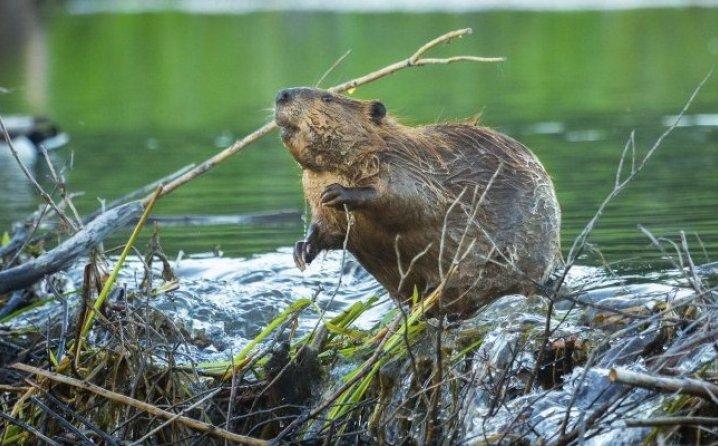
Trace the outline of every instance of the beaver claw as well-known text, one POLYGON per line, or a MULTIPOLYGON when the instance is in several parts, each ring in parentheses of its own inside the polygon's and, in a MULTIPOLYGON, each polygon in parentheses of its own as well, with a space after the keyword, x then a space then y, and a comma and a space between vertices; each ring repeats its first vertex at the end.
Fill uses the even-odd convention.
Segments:
POLYGON ((326 187, 321 197, 321 203, 326 206, 341 207, 344 205, 351 205, 352 197, 349 189, 339 184, 335 183, 326 187))
POLYGON ((311 243, 304 241, 299 241, 295 243, 293 254, 295 265, 302 271, 306 270, 307 265, 311 263, 314 258, 316 257, 316 253, 313 252, 314 250, 311 243))
POLYGON ((320 245, 320 233, 318 225, 312 224, 305 240, 296 242, 294 248, 293 255, 295 264, 301 271, 305 270, 307 265, 313 261, 322 249, 320 245))
POLYGON ((326 187, 321 197, 321 203, 326 206, 336 207, 341 208, 346 205, 349 210, 356 209, 363 206, 373 197, 375 193, 374 189, 370 187, 348 188, 336 183, 326 187))

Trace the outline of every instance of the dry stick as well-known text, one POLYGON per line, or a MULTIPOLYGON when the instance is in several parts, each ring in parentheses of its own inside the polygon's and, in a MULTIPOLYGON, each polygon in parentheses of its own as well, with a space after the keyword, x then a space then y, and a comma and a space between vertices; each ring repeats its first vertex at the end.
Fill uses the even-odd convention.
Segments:
MULTIPOLYGON (((436 343, 436 358, 433 382, 435 387, 431 393, 430 400, 431 404, 427 409, 427 414, 425 420, 425 436, 424 440, 426 444, 431 444, 439 424, 439 409, 441 386, 443 379, 442 348, 442 332, 444 329, 444 317, 439 318, 439 325, 437 330, 436 343)), ((440 312, 441 310, 441 301, 439 301, 440 312)))
POLYGON ((712 69, 702 80, 694 90, 675 120, 656 140, 637 165, 633 162, 631 167, 631 171, 625 178, 621 179, 624 158, 630 145, 630 140, 624 148, 616 174, 616 179, 613 190, 607 195, 594 215, 574 241, 569 251, 567 266, 569 268, 573 265, 577 257, 575 253, 578 248, 584 244, 590 234, 596 226, 606 207, 612 200, 622 192, 625 188, 640 172, 645 166, 657 149, 661 146, 664 139, 671 134, 687 111, 702 88, 712 74, 712 69))
POLYGON ((0 384, 0 392, 12 392, 23 393, 27 391, 30 387, 28 386, 16 386, 12 385, 0 384))
POLYGON ((13 156, 24 174, 32 184, 38 193, 47 204, 51 206, 60 219, 74 231, 78 230, 77 229, 76 225, 60 210, 48 193, 40 185, 20 158, 2 118, 0 116, 0 130, 13 156))
POLYGON ((626 426, 631 427, 671 426, 679 425, 682 426, 688 425, 695 426, 718 426, 718 418, 691 416, 687 416, 683 417, 659 417, 647 419, 633 419, 625 420, 626 426))
POLYGON ((611 368, 609 374, 609 378, 612 382, 616 382, 634 387, 638 387, 665 392, 673 392, 690 395, 697 396, 718 404, 718 386, 705 381, 693 378, 680 378, 656 376, 642 373, 634 372, 623 369, 611 368))
MULTIPOLYGON (((24 422, 9 415, 2 411, 0 411, 0 417, 8 422, 8 423, 13 424, 31 433, 46 443, 55 446, 60 446, 60 444, 44 435, 43 433, 36 429, 32 426, 24 422)), ((0 441, 3 440, 1 437, 0 441)))
POLYGON ((128 223, 142 211, 142 207, 139 202, 132 202, 109 211, 103 214, 88 224, 85 229, 76 233, 53 249, 34 259, 15 267, 0 271, 0 294, 26 287, 36 282, 45 276, 56 272, 64 268, 80 255, 83 254, 96 245, 112 232, 128 223))
POLYGON ((607 411, 616 403, 616 401, 627 396, 631 389, 627 389, 617 395, 617 398, 608 401, 593 411, 586 419, 582 426, 578 426, 564 435, 557 439, 557 441, 553 443, 548 443, 552 446, 565 446, 570 444, 586 431, 599 419, 604 416, 607 411))
MULTIPOLYGON (((374 81, 406 68, 430 65, 442 65, 465 61, 472 62, 498 62, 506 60, 501 57, 490 57, 458 56, 447 58, 422 58, 425 53, 439 45, 467 35, 473 31, 469 28, 449 32, 425 44, 408 58, 392 64, 371 73, 329 88, 331 92, 340 93, 374 81)), ((247 146, 270 133, 278 127, 274 121, 269 121, 259 128, 184 174, 165 185, 161 196, 166 195, 210 170, 247 146)), ((142 204, 149 203, 150 196, 146 196, 142 204)))
POLYGON ((57 187, 60 191, 61 197, 65 204, 72 212, 79 229, 82 229, 83 225, 82 220, 72 200, 72 196, 68 193, 64 176, 62 173, 58 174, 51 160, 48 152, 43 144, 39 144, 39 148, 47 165, 53 179, 57 187))
POLYGON ((94 444, 88 437, 67 420, 48 407, 48 406, 39 399, 33 396, 29 399, 49 416, 55 420, 64 428, 68 431, 77 436, 77 442, 86 445, 94 446, 94 444))
POLYGON ((32 214, 37 216, 31 220, 32 226, 29 232, 25 234, 25 237, 21 244, 16 248, 12 257, 5 265, 7 267, 14 264, 21 254, 25 249, 31 242, 35 234, 40 227, 42 221, 50 207, 47 203, 40 209, 36 213, 32 214))
POLYGON ((153 429, 136 441, 131 444, 138 445, 142 444, 154 434, 162 429, 169 424, 177 420, 180 416, 194 408, 203 403, 207 400, 213 397, 222 390, 221 387, 209 393, 205 396, 179 412, 172 417, 168 419, 163 423, 153 429))
MULTIPOLYGON (((664 139, 671 134, 692 104, 694 100, 712 74, 712 69, 693 91, 673 123, 657 138, 637 167, 635 161, 635 148, 632 149, 631 173, 622 180, 621 175, 623 167, 623 162, 629 147, 633 146, 633 132, 623 151, 616 174, 616 178, 613 189, 605 198, 593 216, 581 232, 575 239, 567 256, 568 260, 565 268, 555 288, 554 297, 557 295, 578 256, 575 251, 581 252, 589 236, 594 229, 608 204, 613 200, 644 167, 653 154, 661 145, 664 139)), ((565 437, 570 417, 571 410, 578 392, 574 392, 565 411, 565 415, 560 430, 562 437, 565 437)), ((586 363, 577 388, 582 386, 587 374, 590 369, 595 358, 595 349, 586 363)), ((577 431, 575 428, 570 434, 577 435, 577 431)))
POLYGON ((351 49, 348 50, 328 68, 323 74, 317 81, 314 86, 316 88, 320 87, 319 86, 329 74, 345 60, 351 53, 351 49))
POLYGON ((194 162, 186 165, 174 172, 153 182, 143 186, 101 207, 85 218, 85 221, 94 218, 94 216, 105 212, 105 209, 111 209, 124 203, 138 199, 153 193, 159 186, 163 186, 188 172, 197 166, 194 162))
MULTIPOLYGON (((233 427, 232 416, 233 408, 236 396, 237 386, 237 375, 236 370, 234 366, 234 353, 230 348, 230 353, 232 372, 231 387, 228 405, 226 420, 225 424, 225 428, 232 431, 233 427)), ((227 442, 225 440, 225 446, 226 446, 227 442)))
POLYGON ((158 417, 168 419, 172 419, 186 426, 199 431, 240 444, 263 446, 269 443, 263 440, 237 434, 201 421, 167 411, 145 402, 111 391, 90 383, 63 375, 20 363, 15 363, 11 367, 15 369, 42 376, 48 379, 82 389, 119 403, 134 407, 158 417))
MULTIPOLYGON (((56 397, 49 391, 45 389, 41 389, 47 398, 52 402, 54 407, 60 410, 67 415, 76 419, 104 440, 108 445, 117 446, 118 444, 117 440, 90 422, 88 419, 81 415, 76 411, 71 409, 67 404, 56 397)), ((32 386, 39 389, 39 385, 31 381, 32 386)))

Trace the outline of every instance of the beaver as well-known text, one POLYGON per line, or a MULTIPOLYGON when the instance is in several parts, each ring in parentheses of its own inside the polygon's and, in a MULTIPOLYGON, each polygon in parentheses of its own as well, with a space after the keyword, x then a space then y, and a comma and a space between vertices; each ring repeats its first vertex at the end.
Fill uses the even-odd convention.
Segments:
POLYGON ((383 102, 373 100, 360 100, 316 88, 292 88, 279 91, 275 103, 275 121, 280 128, 282 141, 303 170, 302 184, 311 212, 311 222, 305 239, 295 244, 294 261, 302 271, 321 251, 347 248, 365 269, 397 299, 408 302, 417 291, 422 297, 441 286, 441 308, 450 313, 467 316, 502 295, 512 293, 532 294, 537 291, 560 261, 560 209, 551 179, 537 157, 521 143, 490 128, 466 123, 444 123, 415 127, 403 125, 388 114, 383 102))

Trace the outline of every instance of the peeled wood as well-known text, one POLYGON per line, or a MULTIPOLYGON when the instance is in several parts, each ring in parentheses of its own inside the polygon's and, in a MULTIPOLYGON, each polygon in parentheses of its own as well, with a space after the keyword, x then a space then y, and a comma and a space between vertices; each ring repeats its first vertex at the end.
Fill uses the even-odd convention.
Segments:
POLYGON ((201 431, 220 438, 240 444, 244 444, 252 446, 263 446, 268 444, 267 441, 237 434, 207 423, 191 418, 167 411, 145 402, 111 391, 90 383, 66 376, 20 363, 15 363, 10 367, 23 371, 45 377, 53 381, 62 383, 88 391, 119 403, 134 407, 150 414, 169 420, 173 420, 196 430, 201 431))
POLYGON ((715 402, 718 401, 718 386, 702 380, 691 378, 680 378, 656 376, 619 369, 610 369, 609 378, 611 381, 632 386, 661 391, 668 392, 674 392, 696 396, 715 402))
POLYGON ((98 244, 114 231, 127 225, 141 214, 143 210, 142 202, 136 201, 108 211, 100 215, 71 237, 63 242, 55 248, 40 256, 21 265, 0 272, 0 294, 28 287, 48 275, 61 270, 69 265, 78 257, 98 244))

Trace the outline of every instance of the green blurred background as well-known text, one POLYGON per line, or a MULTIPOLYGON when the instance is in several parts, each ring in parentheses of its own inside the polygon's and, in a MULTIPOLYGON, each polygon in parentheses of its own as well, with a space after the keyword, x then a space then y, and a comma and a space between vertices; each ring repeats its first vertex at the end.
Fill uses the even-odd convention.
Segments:
MULTIPOLYGON (((132 14, 70 14, 61 2, 44 7, 4 8, 5 18, 0 20, 0 85, 12 91, 0 97, 0 113, 43 114, 58 122, 69 134, 72 142, 55 155, 60 164, 74 155, 74 167, 68 176, 71 190, 86 192, 76 200, 84 213, 97 207, 99 198, 113 199, 192 162, 199 162, 269 119, 274 95, 282 87, 314 84, 325 70, 348 49, 352 54, 324 81, 325 86, 360 75, 407 56, 425 41, 454 28, 473 27, 474 35, 439 50, 436 55, 466 54, 508 57, 503 64, 467 64, 407 70, 357 90, 356 97, 381 98, 391 112, 412 124, 461 119, 481 113, 483 122, 510 134, 534 149, 553 176, 564 214, 563 237, 566 248, 611 189, 622 146, 634 128, 639 149, 646 150, 681 108, 699 82, 718 63, 718 8, 646 9, 620 11, 495 11, 464 13, 347 13, 282 11, 227 15, 188 14, 170 11, 132 14)), ((680 230, 701 235, 702 245, 690 235, 698 262, 718 255, 718 77, 715 73, 700 93, 682 125, 673 133, 638 179, 609 208, 591 240, 610 261, 653 261, 659 258, 636 226, 643 223, 657 234, 675 238, 680 230)), ((160 202, 158 214, 235 214, 303 207, 299 170, 274 134, 160 202)), ((288 245, 301 236, 304 224, 298 219, 290 224, 160 229, 167 252, 202 252, 219 245, 226 255, 247 255, 288 245)), ((8 158, 0 158, 0 229, 31 212, 38 205, 28 185, 8 158)), ((597 263, 595 254, 584 260, 597 263)))

